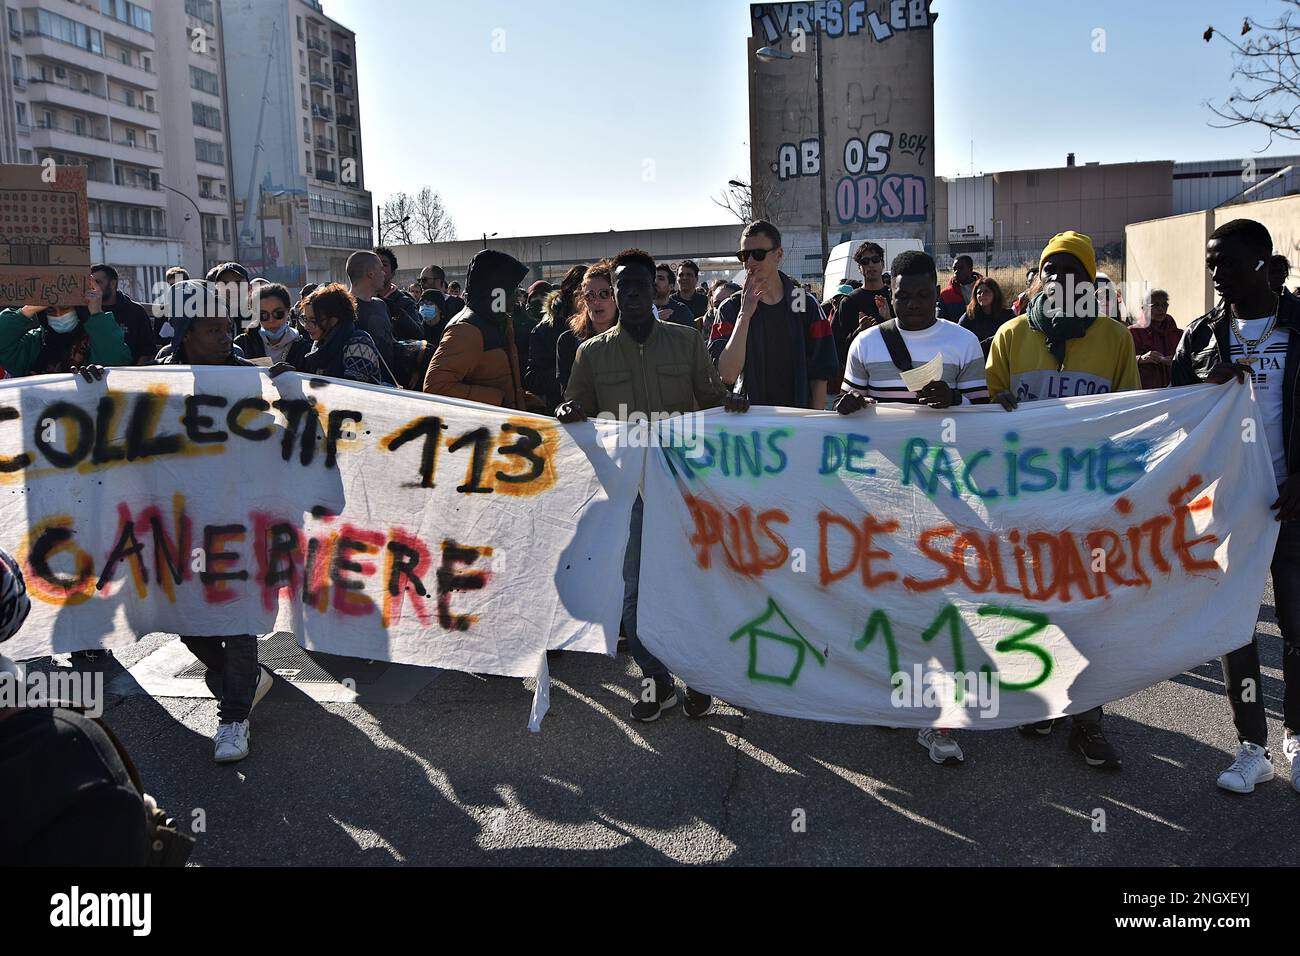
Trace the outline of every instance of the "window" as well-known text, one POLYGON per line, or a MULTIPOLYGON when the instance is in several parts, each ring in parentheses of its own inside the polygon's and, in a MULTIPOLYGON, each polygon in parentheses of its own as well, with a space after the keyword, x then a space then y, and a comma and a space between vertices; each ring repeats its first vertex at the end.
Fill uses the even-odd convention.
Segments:
POLYGON ((16 103, 17 121, 19 126, 28 126, 27 109, 27 104, 19 102, 20 103, 16 103))
POLYGON ((224 218, 221 219, 222 233, 222 238, 223 242, 230 242, 230 236, 229 221, 224 218))
POLYGON ((200 161, 218 165, 224 165, 225 161, 223 148, 221 144, 196 138, 195 142, 196 158, 200 161))
POLYGON ((299 40, 304 40, 304 31, 303 18, 299 15, 297 18, 297 35, 299 40))
POLYGON ((218 130, 222 129, 221 114, 220 109, 198 103, 192 103, 192 110, 193 123, 197 126, 201 126, 209 129, 218 130))
POLYGON ((7 9, 9 30, 13 33, 21 33, 21 24, 18 10, 14 8, 7 9))
POLYGON ((11 54, 11 69, 14 82, 16 86, 18 81, 26 76, 23 71, 23 61, 21 57, 11 54))
POLYGON ((135 105, 135 91, 126 88, 123 93, 123 101, 127 106, 134 107, 135 105))
POLYGON ((146 32, 152 32, 151 12, 126 0, 100 0, 100 12, 104 15, 130 25, 146 32))
POLYGON ((214 13, 214 9, 212 0, 185 0, 185 9, 188 14, 197 18, 209 24, 215 24, 214 13))
POLYGON ((103 55, 102 33, 98 30, 93 29, 62 16, 43 9, 29 9, 24 11, 27 29, 40 35, 103 55))
POLYGON ((136 130, 132 128, 127 128, 125 131, 125 144, 132 147, 136 146, 136 130))
POLYGON ((19 159, 21 164, 30 164, 33 162, 33 158, 31 150, 25 149, 21 149, 19 152, 19 159))
POLYGON ((213 95, 219 95, 218 78, 216 74, 191 65, 189 69, 192 88, 213 95))
POLYGON ((152 72, 152 62, 150 57, 142 55, 141 58, 141 69, 147 72, 152 72))
POLYGON ((79 116, 74 118, 74 132, 80 136, 85 136, 85 119, 79 116))

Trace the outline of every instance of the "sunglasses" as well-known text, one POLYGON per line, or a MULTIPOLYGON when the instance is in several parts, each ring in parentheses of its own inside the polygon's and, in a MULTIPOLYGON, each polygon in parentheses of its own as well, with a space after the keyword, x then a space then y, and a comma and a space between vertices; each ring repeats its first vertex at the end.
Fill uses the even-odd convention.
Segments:
POLYGON ((883 257, 879 256, 870 256, 862 258, 862 263, 866 265, 878 265, 883 264, 883 257))
POLYGON ((775 251, 770 249, 756 249, 752 250, 741 250, 737 253, 737 257, 742 263, 746 263, 751 257, 758 262, 764 261, 769 253, 775 251))
POLYGON ((269 312, 262 310, 260 316, 262 321, 273 320, 284 320, 287 316, 287 311, 283 307, 269 312))
POLYGON ((613 298, 613 294, 612 290, 607 288, 596 291, 588 291, 583 294, 583 298, 588 302, 597 300, 606 301, 613 298))

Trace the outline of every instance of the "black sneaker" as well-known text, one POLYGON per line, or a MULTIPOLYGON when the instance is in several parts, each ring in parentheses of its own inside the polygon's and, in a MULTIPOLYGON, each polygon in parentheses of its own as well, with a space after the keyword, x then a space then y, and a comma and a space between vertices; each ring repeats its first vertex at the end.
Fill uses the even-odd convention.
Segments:
POLYGON ((94 664, 102 658, 106 658, 111 656, 112 652, 108 650, 99 649, 70 652, 70 663, 75 667, 82 664, 94 664))
POLYGON ((1046 720, 1024 725, 1020 725, 1017 729, 1023 735, 1028 737, 1043 736, 1049 735, 1054 727, 1055 719, 1048 719, 1046 720))
POLYGON ((658 719, 662 712, 678 704, 675 682, 670 678, 653 678, 653 687, 644 689, 641 697, 631 710, 632 719, 642 722, 651 722, 658 719), (645 700, 645 694, 649 690, 650 700, 645 700))
POLYGON ((1118 771, 1122 766, 1122 761, 1118 753, 1106 739, 1098 723, 1074 721, 1069 742, 1070 748, 1081 753, 1089 766, 1118 771))
POLYGON ((697 691, 688 686, 685 690, 685 697, 683 709, 687 717, 694 718, 700 718, 705 716, 713 710, 713 698, 709 695, 697 691))

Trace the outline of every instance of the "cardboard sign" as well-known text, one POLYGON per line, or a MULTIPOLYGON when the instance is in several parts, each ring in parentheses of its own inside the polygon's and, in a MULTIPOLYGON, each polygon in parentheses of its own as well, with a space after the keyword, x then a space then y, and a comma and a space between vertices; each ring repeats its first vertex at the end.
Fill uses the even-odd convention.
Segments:
POLYGON ((0 165, 0 306, 38 305, 43 307, 65 309, 85 304, 90 264, 86 169, 78 166, 0 165))

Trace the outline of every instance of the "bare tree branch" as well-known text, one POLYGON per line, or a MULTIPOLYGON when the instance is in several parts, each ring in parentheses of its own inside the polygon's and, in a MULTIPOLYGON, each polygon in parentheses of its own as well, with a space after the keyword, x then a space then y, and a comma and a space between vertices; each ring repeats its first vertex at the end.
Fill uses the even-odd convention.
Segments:
POLYGON ((745 225, 757 219, 767 219, 772 218, 771 212, 781 194, 768 184, 760 183, 756 197, 753 185, 747 184, 740 186, 731 185, 717 197, 711 197, 711 201, 720 208, 725 210, 745 225))
POLYGON ((1231 78, 1237 84, 1223 103, 1206 103, 1207 108, 1222 122, 1210 122, 1215 129, 1252 124, 1268 131, 1270 146, 1275 139, 1300 140, 1300 28, 1300 0, 1280 0, 1288 8, 1275 20, 1267 23, 1248 16, 1243 22, 1237 39, 1211 25, 1201 36, 1208 43, 1216 36, 1231 49, 1234 63, 1231 78))
POLYGON ((454 221, 446 209, 439 195, 427 186, 423 186, 413 199, 412 219, 417 237, 421 242, 432 243, 455 240, 456 232, 454 221))

